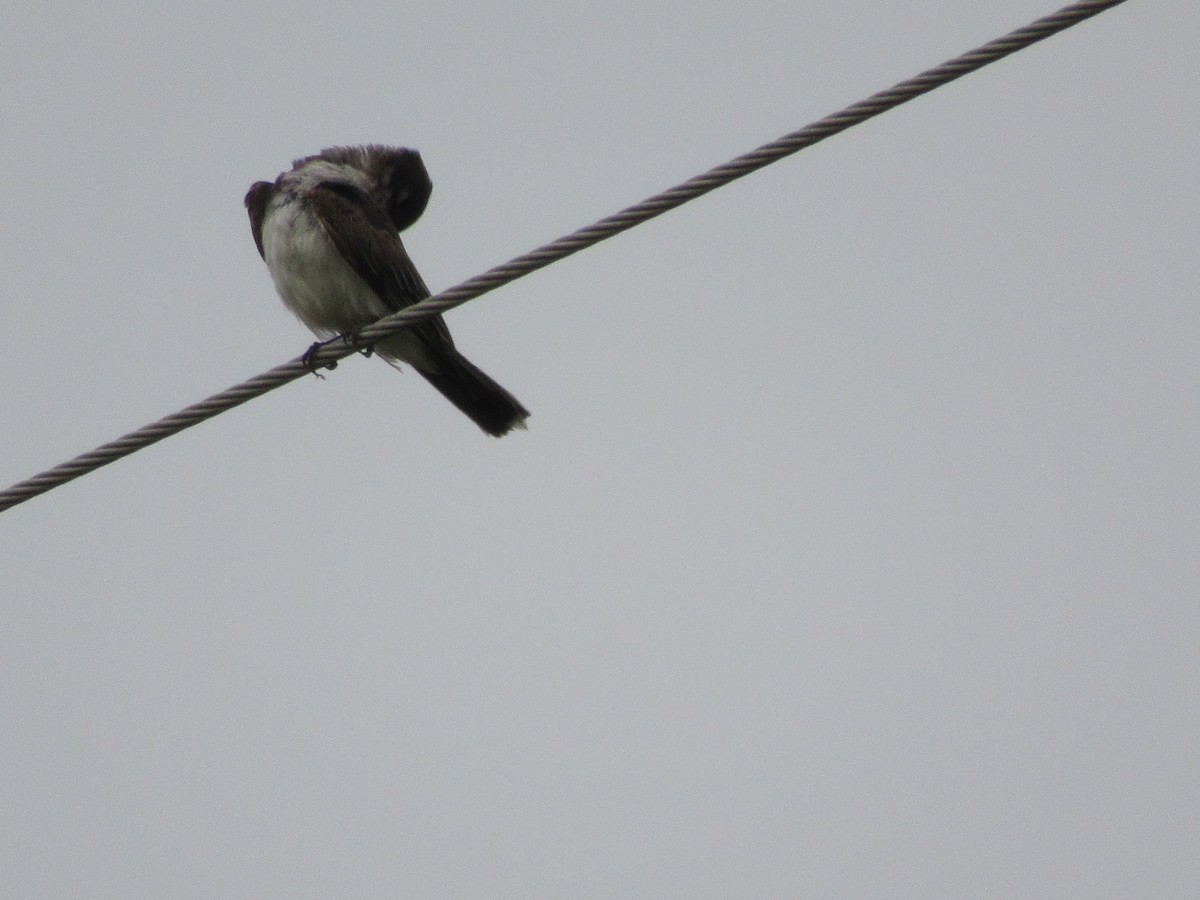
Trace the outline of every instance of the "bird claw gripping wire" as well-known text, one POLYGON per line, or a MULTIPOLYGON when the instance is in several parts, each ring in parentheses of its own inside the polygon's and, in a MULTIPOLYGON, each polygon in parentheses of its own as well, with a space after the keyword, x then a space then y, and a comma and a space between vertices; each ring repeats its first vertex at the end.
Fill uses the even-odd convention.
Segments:
POLYGON ((316 356, 322 348, 333 341, 314 342, 305 352, 300 359, 302 363, 312 374, 321 379, 325 378, 317 369, 324 368, 328 370, 332 370, 336 368, 338 364, 338 360, 332 360, 326 363, 321 363, 316 360, 316 356))
POLYGON ((356 330, 345 335, 344 338, 348 344, 355 345, 357 352, 364 356, 364 358, 370 358, 374 352, 374 344, 369 344, 362 346, 358 346, 361 341, 361 330, 356 330))
MULTIPOLYGON (((342 340, 351 345, 357 345, 361 341, 360 332, 356 331, 321 342, 313 343, 301 357, 302 364, 313 374, 320 378, 324 377, 318 370, 323 368, 329 370, 337 369, 338 360, 333 360, 323 363, 318 361, 316 357, 320 349, 336 341, 342 340)), ((356 351, 369 359, 374 353, 374 345, 366 345, 360 347, 356 347, 356 351)))

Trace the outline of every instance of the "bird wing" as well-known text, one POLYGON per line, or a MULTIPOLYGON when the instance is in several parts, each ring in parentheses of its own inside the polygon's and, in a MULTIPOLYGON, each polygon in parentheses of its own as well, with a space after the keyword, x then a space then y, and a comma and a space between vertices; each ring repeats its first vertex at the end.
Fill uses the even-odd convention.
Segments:
MULTIPOLYGON (((317 185, 308 195, 309 208, 321 224, 337 250, 350 266, 371 288, 390 310, 397 311, 429 297, 430 293, 407 253, 388 213, 366 193, 353 185, 343 182, 328 181, 317 185)), ((416 324, 410 328, 435 350, 453 343, 450 333, 441 316, 436 316, 416 324)))

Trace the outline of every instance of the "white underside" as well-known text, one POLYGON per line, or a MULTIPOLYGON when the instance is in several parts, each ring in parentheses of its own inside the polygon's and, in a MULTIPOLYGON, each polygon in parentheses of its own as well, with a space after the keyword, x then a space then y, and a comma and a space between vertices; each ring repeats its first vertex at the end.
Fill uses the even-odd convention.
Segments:
MULTIPOLYGON (((320 338, 325 339, 356 331, 391 312, 365 281, 353 270, 336 249, 321 224, 299 200, 279 197, 271 202, 264 217, 262 236, 265 260, 283 304, 320 338)), ((420 367, 424 356, 418 343, 406 333, 388 340, 376 349, 384 356, 409 362, 420 367)))
POLYGON ((268 209, 263 226, 263 243, 265 259, 282 301, 297 317, 321 337, 328 337, 360 327, 386 312, 379 298, 340 256, 316 219, 298 201, 268 209))

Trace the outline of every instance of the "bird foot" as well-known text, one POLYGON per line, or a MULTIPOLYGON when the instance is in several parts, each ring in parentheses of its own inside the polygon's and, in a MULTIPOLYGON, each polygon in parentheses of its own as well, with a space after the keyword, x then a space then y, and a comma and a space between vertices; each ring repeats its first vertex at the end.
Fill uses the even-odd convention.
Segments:
POLYGON ((314 342, 305 352, 301 358, 302 364, 313 374, 322 379, 325 377, 317 370, 323 368, 328 370, 332 370, 336 368, 338 364, 338 360, 333 360, 323 363, 317 361, 316 356, 320 349, 332 341, 314 342))
POLYGON ((357 352, 369 359, 374 353, 374 345, 370 344, 363 346, 357 346, 361 340, 361 330, 355 330, 344 335, 344 340, 349 344, 356 345, 357 352))

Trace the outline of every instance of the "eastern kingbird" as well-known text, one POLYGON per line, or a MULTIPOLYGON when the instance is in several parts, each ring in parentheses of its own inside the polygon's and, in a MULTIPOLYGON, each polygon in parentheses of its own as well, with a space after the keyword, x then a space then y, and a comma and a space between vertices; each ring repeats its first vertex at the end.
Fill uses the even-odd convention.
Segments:
MULTIPOLYGON (((261 181, 251 186, 245 199, 255 241, 285 305, 321 339, 355 332, 378 319, 431 296, 397 234, 415 222, 424 211, 433 186, 417 150, 372 145, 327 148, 319 154, 299 159, 272 183, 261 181)), ((499 437, 514 428, 523 428, 529 412, 508 392, 459 353, 441 316, 421 321, 381 342, 373 348, 392 365, 404 360, 487 433, 499 437)))

